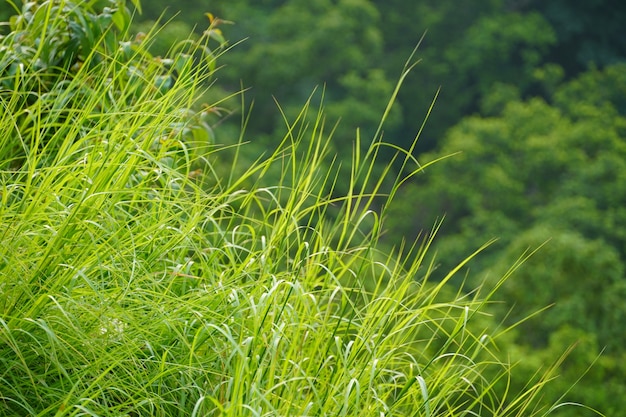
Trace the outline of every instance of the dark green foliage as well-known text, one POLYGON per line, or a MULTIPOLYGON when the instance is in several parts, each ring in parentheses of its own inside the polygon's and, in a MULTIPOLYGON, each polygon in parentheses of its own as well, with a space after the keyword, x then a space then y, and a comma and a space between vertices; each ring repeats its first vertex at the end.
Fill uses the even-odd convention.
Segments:
POLYGON ((423 117, 438 89, 441 88, 438 100, 441 104, 436 105, 425 128, 419 150, 431 149, 437 145, 446 130, 458 122, 461 117, 478 111, 483 97, 493 91, 494 87, 500 84, 513 84, 520 94, 527 94, 535 81, 532 72, 546 61, 548 48, 557 42, 554 32, 543 16, 536 13, 519 13, 510 11, 502 1, 490 1, 467 1, 462 3, 451 1, 388 2, 374 1, 383 12, 385 32, 385 49, 390 56, 386 61, 386 70, 389 75, 423 34, 425 38, 418 51, 418 56, 422 61, 415 70, 400 93, 404 124, 396 133, 396 140, 399 145, 413 136, 415 124, 423 117))
POLYGON ((626 40, 623 35, 623 23, 626 18, 626 8, 621 0, 596 0, 592 1, 578 0, 556 0, 552 1, 531 0, 527 1, 510 1, 512 8, 539 11, 553 27, 559 42, 551 48, 550 55, 552 60, 559 63, 569 75, 573 75, 592 66, 604 67, 618 62, 623 62, 626 56, 626 40))
MULTIPOLYGON (((518 343, 533 349, 550 350, 554 335, 570 329, 596 341, 589 355, 599 355, 603 348, 606 358, 598 362, 599 373, 606 372, 623 355, 626 315, 623 299, 626 295, 625 272, 626 248, 626 145, 624 138, 626 122, 620 91, 626 89, 624 65, 616 65, 601 71, 593 71, 559 87, 549 103, 541 99, 509 102, 492 117, 467 117, 449 131, 438 153, 423 156, 423 161, 458 152, 447 160, 426 170, 419 183, 407 185, 400 194, 387 222, 389 241, 397 240, 410 229, 414 235, 428 229, 437 216, 447 216, 437 241, 441 276, 454 266, 446 260, 468 253, 489 239, 500 239, 469 265, 468 281, 476 283, 485 276, 497 279, 517 257, 546 243, 503 288, 505 303, 497 315, 505 315, 510 308, 515 307, 509 318, 513 323, 530 312, 555 304, 536 320, 526 321, 520 328, 518 343)), ((606 410, 607 405, 595 400, 586 403, 606 410)), ((625 389, 619 380, 608 383, 620 390, 625 389)), ((579 393, 575 400, 587 398, 579 393)))
POLYGON ((601 69, 607 64, 623 61, 626 55, 621 34, 624 7, 610 0, 587 2, 555 2, 503 0, 433 1, 320 0, 304 2, 293 0, 255 2, 240 0, 214 4, 192 1, 178 5, 162 0, 145 6, 145 16, 153 20, 164 14, 168 18, 181 9, 180 19, 190 28, 202 22, 204 9, 210 6, 218 16, 236 23, 226 29, 231 40, 247 39, 229 54, 226 61, 229 68, 220 79, 235 92, 240 86, 249 87, 248 97, 257 100, 248 131, 256 137, 264 137, 282 127, 282 120, 275 115, 274 96, 285 109, 296 108, 306 99, 314 87, 325 85, 330 118, 334 121, 341 116, 344 125, 337 136, 338 149, 347 148, 340 143, 351 141, 355 127, 359 126, 369 133, 377 120, 373 115, 380 113, 380 103, 385 102, 391 91, 390 81, 395 80, 410 52, 426 32, 417 55, 422 61, 407 80, 400 93, 396 112, 386 127, 386 140, 403 147, 411 142, 439 87, 442 104, 435 107, 418 146, 419 150, 433 149, 448 128, 455 124, 465 115, 480 111, 489 112, 493 104, 485 103, 502 85, 515 87, 513 94, 526 98, 535 95, 548 96, 551 88, 562 76, 573 77, 593 64, 601 69))
MULTIPOLYGON (((274 5, 236 1, 222 6, 223 18, 237 22, 227 29, 231 39, 249 38, 225 56, 225 64, 229 68, 220 79, 235 89, 242 85, 251 90, 245 95, 255 102, 255 110, 248 126, 250 133, 263 136, 269 145, 284 124, 280 115, 276 110, 275 98, 291 119, 316 87, 324 91, 327 118, 331 125, 342 119, 335 136, 334 147, 346 156, 351 152, 355 128, 361 127, 367 144, 375 132, 380 116, 393 89, 392 80, 381 69, 385 59, 383 44, 384 33, 380 26, 380 12, 367 0, 343 0, 336 2, 325 0, 305 1, 291 0, 274 5)), ((394 113, 394 118, 387 122, 392 125, 399 123, 398 114, 394 113)))

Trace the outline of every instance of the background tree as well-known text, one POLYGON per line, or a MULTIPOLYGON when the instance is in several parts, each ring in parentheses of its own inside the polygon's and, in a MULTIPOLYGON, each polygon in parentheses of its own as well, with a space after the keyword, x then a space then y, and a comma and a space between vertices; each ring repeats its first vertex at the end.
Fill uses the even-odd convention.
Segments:
POLYGON ((418 147, 419 152, 434 149, 444 132, 465 116, 474 113, 488 114, 492 105, 484 101, 496 91, 508 99, 550 96, 552 87, 563 77, 572 78, 594 65, 601 69, 608 64, 623 61, 626 54, 620 24, 626 14, 625 8, 613 0, 600 0, 593 2, 543 2, 530 0, 444 1, 317 0, 310 2, 291 0, 254 2, 247 0, 236 0, 224 3, 196 0, 176 5, 167 0, 161 0, 144 6, 144 16, 152 20, 162 15, 168 19, 180 8, 177 22, 185 22, 176 38, 205 20, 203 12, 208 9, 222 18, 236 23, 225 29, 233 43, 248 39, 234 48, 225 65, 231 69, 221 72, 221 84, 237 92, 242 85, 250 90, 247 97, 255 100, 256 113, 247 128, 253 137, 267 137, 282 125, 282 120, 273 113, 276 106, 272 96, 276 97, 285 108, 298 107, 315 86, 325 86, 330 119, 337 120, 342 109, 354 109, 347 114, 341 112, 342 124, 335 143, 350 142, 356 125, 370 132, 406 59, 421 37, 427 33, 418 51, 421 62, 406 81, 400 93, 398 110, 386 127, 386 139, 400 146, 411 142, 439 87, 441 105, 435 106, 418 147))
MULTIPOLYGON (((461 151, 446 161, 427 169, 418 182, 406 186, 388 218, 389 240, 394 241, 406 235, 407 225, 411 223, 414 235, 429 229, 438 216, 447 215, 437 243, 441 274, 445 274, 451 267, 448 261, 459 254, 467 254, 489 239, 496 237, 500 240, 469 266, 468 278, 471 287, 485 277, 496 277, 525 252, 546 243, 503 288, 505 303, 498 315, 504 315, 514 304, 516 308, 508 316, 513 322, 526 313, 556 304, 539 319, 526 322, 520 327, 518 344, 540 351, 550 350, 560 334, 582 334, 594 343, 591 356, 603 350, 606 358, 597 365, 601 367, 597 372, 619 391, 624 389, 620 378, 612 379, 612 369, 623 355, 626 309, 621 301, 626 294, 625 264, 626 250, 626 144, 624 140, 626 118, 622 106, 626 66, 617 64, 602 71, 594 70, 560 86, 548 102, 538 98, 503 103, 499 114, 487 117, 469 116, 448 132, 439 151, 423 156, 424 161, 461 151)), ((602 400, 589 403, 602 409, 602 400)))
POLYGON ((385 33, 386 69, 388 74, 395 74, 402 61, 421 36, 425 34, 424 41, 417 52, 423 62, 415 70, 400 93, 404 124, 393 135, 397 143, 402 143, 412 137, 416 124, 421 121, 437 91, 441 87, 439 98, 440 104, 436 105, 430 117, 419 146, 422 151, 434 148, 442 134, 464 116, 479 111, 480 98, 499 84, 514 84, 521 93, 527 92, 534 82, 533 70, 542 64, 549 46, 556 42, 554 33, 547 21, 539 14, 533 12, 525 13, 512 11, 502 0, 458 2, 450 1, 428 1, 410 2, 397 0, 390 3, 385 1, 374 1, 382 12, 385 33))
MULTIPOLYGON (((221 11, 226 18, 237 23, 228 29, 231 39, 250 38, 236 47, 227 55, 221 80, 235 90, 242 85, 250 89, 245 96, 254 101, 256 109, 248 125, 249 132, 257 139, 270 144, 284 124, 280 115, 276 111, 276 100, 289 116, 295 115, 314 89, 318 88, 318 100, 323 91, 328 122, 333 124, 342 119, 335 136, 334 145, 339 152, 352 150, 355 128, 360 127, 367 138, 373 135, 394 85, 380 67, 383 60, 383 33, 380 23, 380 12, 368 0, 343 0, 339 1, 321 0, 309 1, 291 0, 280 2, 267 2, 251 5, 244 1, 236 1, 223 5, 221 11)), ((397 125, 400 121, 398 112, 387 124, 397 125)))
POLYGON ((545 17, 555 31, 558 42, 551 47, 549 55, 552 60, 560 64, 565 70, 568 75, 573 76, 588 69, 590 65, 602 67, 619 62, 623 62, 626 56, 626 39, 618 34, 623 30, 623 23, 626 18, 626 9, 620 0, 597 0, 592 2, 577 0, 559 0, 547 2, 538 0, 512 0, 508 2, 511 9, 517 9, 521 11, 536 11, 545 17))

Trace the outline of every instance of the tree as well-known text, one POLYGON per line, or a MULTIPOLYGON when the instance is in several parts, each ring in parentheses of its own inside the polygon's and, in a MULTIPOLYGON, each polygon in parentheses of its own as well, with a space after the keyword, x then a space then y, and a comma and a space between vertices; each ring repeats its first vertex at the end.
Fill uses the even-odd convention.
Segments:
MULTIPOLYGON (((250 5, 245 2, 232 2, 222 8, 223 18, 237 22, 228 32, 231 39, 250 38, 230 51, 225 60, 226 69, 220 79, 234 90, 240 88, 240 83, 251 89, 246 94, 249 100, 254 100, 256 109, 247 127, 256 139, 263 135, 268 142, 285 125, 276 109, 275 99, 291 119, 314 90, 318 89, 318 101, 323 92, 328 122, 331 125, 342 119, 335 136, 334 146, 339 153, 351 150, 356 128, 361 127, 365 138, 373 135, 393 89, 393 85, 379 67, 383 57, 383 34, 380 29, 380 13, 368 0, 319 0, 311 1, 291 0, 250 5)), ((398 115, 387 123, 399 123, 398 115)))
MULTIPOLYGON (((626 86, 626 66, 622 64, 588 72, 558 87, 548 101, 538 98, 507 102, 494 116, 468 116, 449 131, 438 151, 424 156, 422 163, 459 152, 447 160, 426 169, 417 183, 407 184, 397 201, 402 202, 392 209, 387 223, 389 241, 396 241, 408 227, 413 235, 429 230, 437 216, 446 215, 437 243, 439 269, 441 277, 453 267, 448 261, 460 254, 467 255, 493 237, 500 239, 469 265, 467 281, 471 289, 482 280, 499 276, 521 255, 542 246, 503 288, 506 303, 501 307, 500 315, 515 306, 509 317, 513 322, 528 313, 556 304, 539 318, 521 324, 517 343, 530 351, 553 352, 558 339, 572 342, 572 335, 578 334, 596 340, 596 348, 591 349, 591 358, 604 349, 606 357, 597 363, 600 369, 591 373, 589 378, 614 386, 621 393, 624 389, 622 382, 614 378, 614 368, 623 354, 626 312, 622 301, 626 294, 625 266, 626 262, 626 120, 621 92, 626 86), (570 335, 559 339, 555 334, 570 335)), ((597 399, 589 404, 604 410, 608 406, 597 399)))
POLYGON ((554 29, 558 41, 550 49, 550 56, 552 60, 562 66, 570 77, 586 70, 591 66, 596 66, 600 68, 623 61, 626 57, 626 39, 622 36, 623 30, 623 23, 626 18, 626 9, 620 0, 597 0, 593 1, 569 0, 557 0, 548 2, 539 0, 526 0, 524 1, 509 1, 510 7, 522 11, 536 11, 542 14, 554 29))
POLYGON ((385 36, 384 49, 390 57, 385 61, 387 74, 395 74, 408 53, 423 35, 424 39, 418 50, 418 56, 421 60, 400 94, 399 100, 403 111, 404 124, 395 134, 396 143, 401 144, 414 136, 414 127, 423 117, 440 87, 438 102, 430 116, 422 139, 418 146, 421 151, 433 149, 446 130, 458 122, 462 117, 479 111, 482 98, 499 84, 515 84, 521 94, 527 94, 535 84, 534 69, 543 66, 550 46, 555 44, 556 38, 554 32, 546 20, 538 13, 512 11, 503 0, 485 1, 425 1, 415 2, 393 1, 375 1, 381 13, 385 36))

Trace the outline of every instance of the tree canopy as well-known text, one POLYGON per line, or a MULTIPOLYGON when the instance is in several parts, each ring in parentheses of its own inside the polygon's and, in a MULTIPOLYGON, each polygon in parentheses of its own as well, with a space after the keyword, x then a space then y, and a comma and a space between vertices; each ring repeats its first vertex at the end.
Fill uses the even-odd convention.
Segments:
MULTIPOLYGON (((601 350, 616 363, 623 354, 626 308, 621 300, 626 296, 626 208, 626 114, 623 107, 626 65, 618 64, 602 71, 592 70, 558 87, 550 97, 502 102, 499 113, 488 116, 469 116, 449 130, 437 151, 422 156, 422 162, 450 155, 448 159, 425 170, 419 181, 406 185, 388 219, 389 241, 400 239, 410 227, 414 236, 429 229, 438 217, 446 215, 437 242, 439 267, 443 275, 454 266, 448 262, 463 253, 467 254, 491 238, 499 239, 469 266, 469 285, 476 285, 485 277, 495 279, 508 269, 514 260, 530 250, 541 247, 502 289, 507 305, 500 308, 503 314, 514 305, 510 321, 520 320, 528 311, 536 311, 555 304, 539 318, 521 324, 518 343, 534 349, 548 349, 556 334, 579 332, 594 340, 595 355, 601 350)), ((619 379, 610 379, 609 385, 625 388, 619 379)))

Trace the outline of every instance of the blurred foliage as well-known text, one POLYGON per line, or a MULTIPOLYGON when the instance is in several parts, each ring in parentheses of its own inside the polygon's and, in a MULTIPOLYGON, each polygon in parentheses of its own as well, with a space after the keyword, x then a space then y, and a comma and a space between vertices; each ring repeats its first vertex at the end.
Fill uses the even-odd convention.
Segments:
POLYGON ((593 1, 575 0, 553 0, 549 1, 535 0, 508 0, 510 8, 522 11, 533 10, 542 14, 554 29, 559 43, 554 45, 550 50, 550 58, 564 67, 570 76, 586 69, 591 65, 602 67, 619 62, 623 62, 626 55, 626 38, 619 35, 623 30, 623 25, 626 18, 626 9, 620 0, 597 0, 593 1))
POLYGON ((610 398, 610 405, 601 401, 604 383, 621 393, 626 392, 626 386, 613 370, 624 354, 626 309, 622 300, 626 297, 625 265, 626 255, 626 114, 623 110, 626 65, 620 64, 602 70, 594 70, 560 86, 548 100, 537 98, 527 100, 513 99, 491 116, 470 116, 448 131, 440 150, 421 157, 426 161, 453 154, 449 159, 426 170, 416 182, 406 185, 389 214, 387 239, 392 242, 407 236, 407 230, 412 230, 413 236, 428 230, 439 216, 447 216, 437 241, 439 269, 442 275, 454 267, 449 261, 462 254, 466 255, 491 238, 500 239, 468 266, 469 285, 478 285, 481 278, 497 279, 524 253, 542 246, 501 290, 506 304, 496 309, 498 316, 507 315, 511 323, 522 319, 527 313, 555 304, 539 318, 521 323, 517 343, 541 356, 554 351, 558 334, 580 334, 594 343, 580 343, 578 355, 588 355, 575 368, 582 372, 595 356, 604 353, 587 379, 587 394, 576 391, 576 399, 603 410, 612 405, 623 407, 622 396, 610 398))
POLYGON ((431 114, 420 144, 420 150, 433 149, 445 131, 465 115, 478 111, 481 97, 488 93, 499 83, 514 84, 521 93, 527 93, 534 83, 533 70, 542 65, 549 47, 557 42, 554 32, 544 17, 534 12, 522 13, 510 11, 504 0, 458 2, 429 0, 416 2, 397 0, 391 2, 374 1, 383 12, 383 24, 387 30, 385 38, 385 51, 389 51, 386 70, 393 75, 408 52, 424 34, 424 41, 417 52, 423 63, 416 68, 400 93, 404 124, 395 133, 395 142, 404 144, 411 138, 416 126, 423 119, 433 98, 440 86, 439 103, 431 114))
MULTIPOLYGON (((367 0, 344 0, 336 2, 328 0, 278 2, 271 10, 267 2, 251 5, 244 1, 234 1, 222 7, 225 18, 237 22, 232 28, 228 28, 232 40, 249 36, 249 40, 234 48, 224 60, 227 69, 222 76, 223 81, 235 88, 242 82, 244 87, 249 87, 248 98, 255 101, 255 110, 248 126, 249 132, 259 140, 270 145, 284 124, 276 109, 275 99, 291 120, 314 89, 319 87, 317 100, 323 93, 328 123, 332 125, 342 119, 334 135, 336 150, 347 156, 351 151, 356 128, 361 127, 365 138, 372 138, 394 86, 393 79, 389 79, 380 66, 384 60, 383 35, 380 25, 380 12, 367 0)), ((398 111, 387 123, 398 125, 400 120, 398 111)))
POLYGON ((266 146, 283 126, 283 120, 276 114, 274 96, 288 114, 295 112, 316 86, 324 88, 330 123, 342 120, 335 141, 336 150, 350 149, 356 127, 363 129, 365 138, 373 132, 405 60, 424 34, 418 53, 422 63, 416 67, 400 92, 398 105, 385 127, 385 139, 402 147, 411 143, 439 87, 441 105, 435 106, 418 147, 418 152, 435 148, 445 131, 466 115, 490 110, 484 98, 503 85, 515 85, 516 94, 523 98, 551 95, 550 87, 563 77, 571 78, 591 67, 603 69, 606 65, 625 61, 626 43, 622 35, 622 23, 626 17, 626 8, 615 0, 577 1, 495 0, 466 2, 427 0, 417 2, 402 0, 292 0, 234 1, 192 0, 176 3, 169 0, 156 0, 143 5, 142 20, 170 22, 153 53, 163 55, 168 45, 205 26, 207 10, 234 25, 221 26, 235 46, 223 62, 227 69, 220 74, 220 86, 235 92, 248 87, 247 99, 255 101, 255 110, 248 124, 248 132, 266 146))

